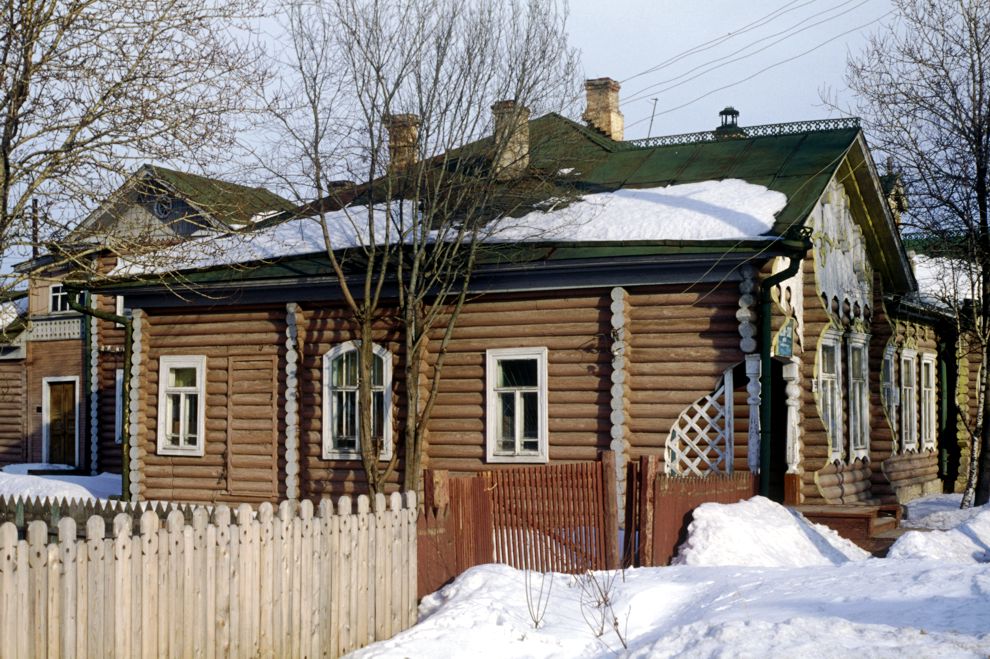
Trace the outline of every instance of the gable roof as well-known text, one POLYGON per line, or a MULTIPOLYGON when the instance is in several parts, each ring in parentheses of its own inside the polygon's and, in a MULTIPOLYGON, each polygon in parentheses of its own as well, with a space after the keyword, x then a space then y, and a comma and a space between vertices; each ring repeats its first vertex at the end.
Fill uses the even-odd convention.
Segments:
POLYGON ((106 214, 119 204, 124 203, 130 191, 141 188, 160 189, 187 203, 218 229, 232 229, 252 223, 262 216, 291 211, 296 206, 289 201, 263 188, 246 186, 196 174, 174 170, 156 165, 145 164, 128 177, 120 187, 95 209, 67 236, 66 241, 71 242, 81 239, 106 214))

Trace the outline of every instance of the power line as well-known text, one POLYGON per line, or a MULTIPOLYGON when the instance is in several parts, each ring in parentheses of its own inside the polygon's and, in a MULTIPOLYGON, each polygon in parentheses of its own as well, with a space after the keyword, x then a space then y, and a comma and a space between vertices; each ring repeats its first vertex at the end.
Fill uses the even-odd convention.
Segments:
MULTIPOLYGON (((803 57, 848 34, 861 30, 890 16, 895 11, 891 10, 877 18, 840 33, 802 52, 769 65, 750 75, 728 84, 710 90, 686 102, 656 113, 662 115, 679 110, 720 91, 737 86, 754 78, 768 71, 803 57)), ((626 124, 626 129, 647 121, 648 117, 626 124)))
POLYGON ((775 20, 782 15, 811 4, 815 0, 807 0, 797 7, 789 8, 800 0, 792 0, 782 7, 738 29, 683 51, 662 62, 643 71, 630 76, 620 82, 624 84, 629 81, 667 67, 691 55, 708 50, 726 41, 741 35, 775 20))
POLYGON ((634 102, 652 93, 663 93, 693 80, 719 67, 715 65, 735 57, 735 62, 752 57, 776 45, 808 30, 846 15, 870 1, 871 0, 860 0, 857 5, 799 29, 802 25, 820 16, 834 12, 857 0, 847 0, 838 5, 811 15, 783 30, 757 39, 734 51, 725 55, 702 63, 677 76, 650 85, 634 93, 625 99, 624 103, 634 102), (763 47, 740 57, 736 56, 750 48, 775 37, 779 38, 763 47), (672 82, 677 83, 656 92, 657 88, 672 82), (684 78, 701 69, 705 69, 699 73, 684 80, 684 78))

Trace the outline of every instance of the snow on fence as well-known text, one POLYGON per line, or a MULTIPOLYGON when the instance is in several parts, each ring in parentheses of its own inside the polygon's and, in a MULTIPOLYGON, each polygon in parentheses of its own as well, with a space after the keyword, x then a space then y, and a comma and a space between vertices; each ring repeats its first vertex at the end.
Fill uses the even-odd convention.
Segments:
POLYGON ((49 542, 48 524, 39 520, 28 522, 22 538, 14 522, 0 526, 0 656, 131 657, 226 656, 335 657, 404 630, 416 621, 416 527, 418 512, 415 494, 378 496, 374 513, 366 496, 357 497, 355 512, 350 497, 341 497, 335 509, 330 500, 322 500, 316 510, 311 502, 260 505, 256 513, 247 503, 232 511, 226 506, 193 509, 190 524, 181 510, 171 510, 163 523, 154 509, 141 512, 135 534, 132 515, 125 511, 115 515, 110 529, 98 514, 87 519, 84 539, 78 537, 76 520, 66 515, 57 523, 57 541, 49 542))

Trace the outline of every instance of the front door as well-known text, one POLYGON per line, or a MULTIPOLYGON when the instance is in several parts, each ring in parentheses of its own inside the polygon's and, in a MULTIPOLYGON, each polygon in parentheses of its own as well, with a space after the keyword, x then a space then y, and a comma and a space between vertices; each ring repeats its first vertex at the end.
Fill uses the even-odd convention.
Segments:
POLYGON ((76 466, 76 417, 75 382, 48 382, 49 392, 48 417, 48 459, 49 463, 71 465, 76 466))

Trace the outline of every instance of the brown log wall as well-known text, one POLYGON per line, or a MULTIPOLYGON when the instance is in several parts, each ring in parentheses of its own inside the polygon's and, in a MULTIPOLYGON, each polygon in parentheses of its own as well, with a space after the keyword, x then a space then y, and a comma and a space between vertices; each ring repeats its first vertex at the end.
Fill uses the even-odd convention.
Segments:
POLYGON ((286 312, 283 306, 265 309, 206 311, 199 313, 158 313, 142 321, 145 350, 143 355, 142 434, 141 496, 145 499, 167 499, 200 502, 277 500, 284 497, 284 415, 275 413, 284 406, 284 373, 286 312), (205 453, 202 457, 157 455, 159 358, 164 355, 206 355, 205 453))
POLYGON ((15 360, 11 361, 0 361, 0 466, 24 461, 27 448, 26 435, 26 396, 27 376, 24 360, 15 360))
MULTIPOLYGON (((300 497, 318 499, 324 496, 367 492, 367 478, 359 460, 326 460, 322 458, 323 442, 322 396, 323 386, 323 355, 333 348, 358 337, 348 311, 341 307, 329 308, 325 305, 301 305, 298 323, 300 358, 298 371, 300 422, 300 497)), ((404 377, 402 367, 404 360, 404 347, 400 336, 395 329, 396 323, 384 319, 375 325, 373 340, 376 344, 389 350, 393 356, 392 400, 393 404, 393 432, 398 432, 404 419, 404 377)), ((401 480, 401 461, 387 482, 387 491, 398 491, 401 480)))
MULTIPOLYGON (((115 436, 116 406, 115 374, 117 369, 124 369, 124 327, 105 320, 97 319, 98 369, 98 470, 120 473, 122 460, 122 447, 115 436)), ((114 296, 95 296, 98 310, 109 313, 116 313, 116 304, 114 296)))
MULTIPOLYGON (((485 351, 490 348, 546 347, 548 351, 549 454, 550 462, 595 460, 599 452, 609 447, 611 370, 609 290, 576 292, 480 299, 466 305, 457 322, 441 377, 440 393, 429 424, 428 464, 429 468, 449 470, 453 474, 466 474, 500 467, 485 463, 485 351)), ((433 343, 438 343, 440 336, 436 332, 433 343)))
POLYGON ((69 377, 74 376, 79 378, 79 399, 77 403, 78 414, 77 423, 79 431, 79 457, 81 465, 86 465, 89 451, 88 422, 89 400, 83 375, 83 343, 78 340, 60 340, 56 341, 31 341, 27 343, 27 393, 28 449, 26 457, 28 462, 41 462, 43 453, 42 448, 42 423, 43 379, 50 377, 69 377))
MULTIPOLYGON (((680 414, 695 401, 713 391, 724 372, 745 358, 739 347, 739 321, 735 318, 740 295, 738 282, 727 282, 712 290, 704 287, 685 293, 684 286, 657 287, 650 289, 631 289, 629 293, 630 323, 627 334, 630 350, 627 360, 630 394, 630 461, 646 455, 664 456, 667 436, 680 414)), ((736 420, 735 459, 737 465, 745 465, 747 448, 745 388, 745 378, 737 378, 735 385, 744 389, 734 395, 736 420)))

